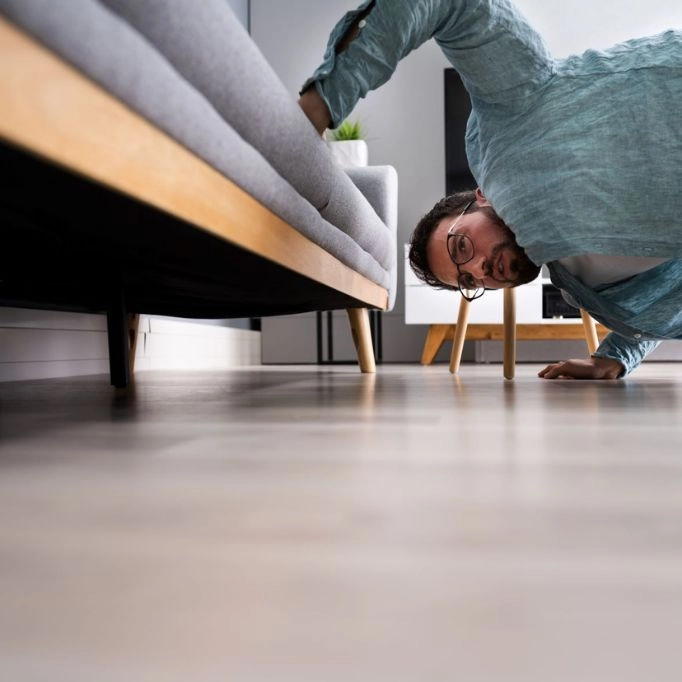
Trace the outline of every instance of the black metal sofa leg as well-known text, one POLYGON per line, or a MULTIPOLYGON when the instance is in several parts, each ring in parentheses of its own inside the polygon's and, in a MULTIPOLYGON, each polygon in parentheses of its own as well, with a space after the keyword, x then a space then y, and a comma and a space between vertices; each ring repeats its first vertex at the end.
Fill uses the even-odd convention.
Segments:
POLYGON ((130 381, 129 354, 129 340, 128 319, 123 289, 112 292, 107 311, 107 322, 109 359, 111 384, 117 388, 126 388, 130 381))

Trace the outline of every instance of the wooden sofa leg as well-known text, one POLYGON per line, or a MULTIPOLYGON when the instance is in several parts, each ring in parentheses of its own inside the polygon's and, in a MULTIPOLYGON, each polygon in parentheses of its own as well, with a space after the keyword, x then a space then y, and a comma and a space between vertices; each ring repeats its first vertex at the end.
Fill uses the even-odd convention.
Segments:
POLYGON ((468 325, 470 307, 471 303, 462 297, 460 303, 458 317, 454 334, 449 368, 450 372, 454 374, 459 371, 462 353, 468 325))
POLYGON ((594 319, 584 309, 580 309, 580 312, 584 328, 588 352, 590 356, 595 352, 599 344, 599 341, 596 329, 596 325, 594 319))
POLYGON ((503 293, 504 350, 503 363, 503 372, 504 378, 510 380, 514 378, 515 374, 516 338, 516 305, 515 290, 512 288, 504 288, 503 293))
POLYGON ((349 319, 353 341, 355 345, 361 371, 364 373, 375 373, 376 369, 374 353, 371 335, 368 309, 364 308, 348 308, 347 312, 349 319))

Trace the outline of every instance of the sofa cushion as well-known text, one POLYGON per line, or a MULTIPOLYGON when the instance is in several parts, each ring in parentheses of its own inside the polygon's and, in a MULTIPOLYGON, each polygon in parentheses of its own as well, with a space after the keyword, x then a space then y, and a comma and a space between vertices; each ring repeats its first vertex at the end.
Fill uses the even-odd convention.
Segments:
POLYGON ((149 0, 101 0, 105 5, 145 36, 187 81, 206 97, 224 119, 248 142, 262 153, 279 173, 319 210, 327 204, 331 190, 333 163, 320 138, 300 110, 292 94, 288 92, 225 0, 149 0))
POLYGON ((341 168, 333 161, 327 147, 302 113, 298 105, 224 0, 145 0, 100 0, 142 33, 172 64, 177 71, 201 93, 233 128, 265 157, 280 174, 328 220, 349 235, 387 270, 395 267, 395 242, 382 238, 382 226, 370 206, 358 193, 341 168))
MULTIPOLYGON (((57 3, 46 0, 0 0, 0 11, 110 92, 158 126, 239 185, 293 226, 348 265, 378 284, 388 288, 390 280, 390 263, 386 262, 385 244, 375 250, 379 257, 357 243, 353 237, 322 218, 314 206, 277 172, 258 150, 241 138, 208 100, 172 66, 164 56, 129 24, 94 0, 67 0, 57 3)), ((387 232, 376 215, 363 209, 369 225, 380 225, 382 234, 387 232)), ((312 130, 295 103, 291 102, 298 119, 312 130)), ((356 191, 359 204, 368 206, 363 197, 356 191)), ((330 174, 343 173, 330 164, 330 174)), ((240 79, 243 90, 247 90, 246 82, 240 79)))

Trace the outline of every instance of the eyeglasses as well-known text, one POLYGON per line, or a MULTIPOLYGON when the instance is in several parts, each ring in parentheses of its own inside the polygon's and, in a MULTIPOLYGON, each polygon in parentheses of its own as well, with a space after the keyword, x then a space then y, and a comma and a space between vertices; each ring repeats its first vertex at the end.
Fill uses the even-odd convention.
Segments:
POLYGON ((458 271, 458 285, 460 293, 464 299, 470 302, 481 297, 485 291, 484 282, 475 278, 471 274, 461 271, 460 266, 469 262, 474 258, 475 252, 474 245, 470 238, 465 235, 454 233, 454 229, 462 217, 468 210, 474 202, 473 200, 467 204, 462 212, 455 220, 448 230, 446 241, 448 252, 451 259, 456 266, 458 271))

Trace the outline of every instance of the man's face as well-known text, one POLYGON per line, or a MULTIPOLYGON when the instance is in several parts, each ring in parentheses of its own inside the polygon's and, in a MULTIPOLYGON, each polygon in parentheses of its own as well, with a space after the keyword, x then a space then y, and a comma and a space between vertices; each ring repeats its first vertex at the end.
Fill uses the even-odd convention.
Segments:
MULTIPOLYGON (((448 232, 458 216, 451 216, 443 219, 438 225, 431 236, 427 245, 427 257, 432 273, 445 284, 457 287, 460 274, 470 275, 486 288, 495 289, 512 287, 529 282, 536 278, 540 271, 540 267, 534 264, 518 244, 513 233, 495 213, 481 193, 477 192, 477 202, 480 210, 474 210, 461 216, 451 232, 457 235, 463 235, 470 240, 474 248, 474 256, 468 263, 457 266, 453 261, 448 250, 448 232)), ((458 237, 450 238, 452 249, 458 237)))

